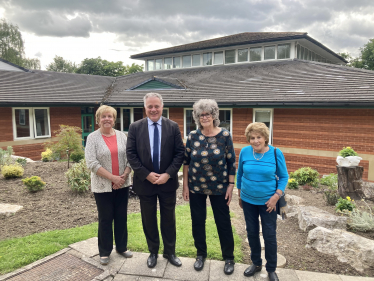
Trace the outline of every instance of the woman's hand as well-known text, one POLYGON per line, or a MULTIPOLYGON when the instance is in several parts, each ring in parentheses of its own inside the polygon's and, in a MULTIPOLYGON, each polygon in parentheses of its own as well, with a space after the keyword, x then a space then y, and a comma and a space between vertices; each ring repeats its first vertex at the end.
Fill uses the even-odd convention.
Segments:
POLYGON ((227 204, 229 207, 232 198, 232 194, 234 186, 234 184, 229 184, 227 188, 225 199, 226 200, 228 200, 227 204))
POLYGON ((183 184, 183 197, 184 201, 189 201, 189 190, 188 186, 184 186, 183 184))
POLYGON ((276 211, 276 206, 278 199, 279 201, 279 196, 276 194, 275 194, 264 204, 267 206, 267 210, 266 211, 270 213, 273 211, 276 211))
POLYGON ((118 176, 112 175, 111 180, 114 184, 112 188, 115 190, 121 188, 125 182, 125 178, 124 180, 123 176, 118 176))

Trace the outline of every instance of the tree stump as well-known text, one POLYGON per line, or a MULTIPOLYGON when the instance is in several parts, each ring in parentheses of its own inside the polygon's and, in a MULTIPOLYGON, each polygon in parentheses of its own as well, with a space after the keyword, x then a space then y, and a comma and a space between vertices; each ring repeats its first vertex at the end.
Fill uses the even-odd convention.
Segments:
POLYGON ((362 189, 362 177, 364 169, 362 166, 346 167, 340 166, 336 166, 338 173, 338 192, 341 197, 345 199, 348 195, 351 199, 358 200, 364 198, 364 193, 362 189))

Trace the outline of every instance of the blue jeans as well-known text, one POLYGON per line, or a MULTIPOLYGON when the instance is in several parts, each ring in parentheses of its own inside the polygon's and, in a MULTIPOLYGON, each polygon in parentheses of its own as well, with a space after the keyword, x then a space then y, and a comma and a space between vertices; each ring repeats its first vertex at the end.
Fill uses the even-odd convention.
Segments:
POLYGON ((262 265, 261 252, 261 247, 259 235, 259 216, 261 217, 262 229, 263 236, 265 244, 265 248, 266 270, 269 272, 274 272, 276 268, 277 264, 277 251, 276 230, 277 212, 273 211, 270 213, 266 212, 267 206, 265 205, 255 205, 242 201, 242 204, 246 223, 247 231, 247 235, 249 243, 251 250, 251 259, 254 265, 258 266, 262 265))

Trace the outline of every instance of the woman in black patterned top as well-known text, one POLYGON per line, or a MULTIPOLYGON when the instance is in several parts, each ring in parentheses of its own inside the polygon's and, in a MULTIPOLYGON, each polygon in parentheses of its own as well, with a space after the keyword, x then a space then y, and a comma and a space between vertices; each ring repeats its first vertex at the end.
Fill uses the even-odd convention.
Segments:
POLYGON ((231 201, 234 186, 235 172, 235 153, 232 140, 230 133, 226 129, 218 127, 220 123, 219 118, 219 109, 217 104, 214 100, 202 99, 194 104, 193 109, 193 117, 197 125, 198 129, 190 132, 187 140, 184 163, 183 174, 183 194, 184 200, 190 201, 190 205, 192 224, 192 230, 197 250, 197 256, 194 268, 198 271, 203 269, 204 263, 207 256, 207 250, 205 229, 206 211, 206 197, 209 196, 220 240, 223 259, 225 260, 224 273, 229 275, 233 273, 234 269, 234 242, 231 224, 229 205, 231 201))

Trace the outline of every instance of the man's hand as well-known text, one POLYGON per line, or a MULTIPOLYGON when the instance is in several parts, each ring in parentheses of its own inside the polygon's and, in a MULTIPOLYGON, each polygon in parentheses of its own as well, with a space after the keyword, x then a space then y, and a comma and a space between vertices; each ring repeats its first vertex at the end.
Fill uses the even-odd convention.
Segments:
POLYGON ((161 175, 153 172, 152 172, 145 178, 153 184, 156 184, 157 180, 159 179, 161 175))
POLYGON ((160 185, 165 183, 169 180, 170 176, 168 173, 164 173, 160 175, 159 176, 159 177, 154 184, 156 184, 160 185))
POLYGON ((232 198, 232 194, 234 186, 234 184, 229 184, 227 188, 225 199, 226 200, 228 200, 227 204, 229 207, 232 198))

